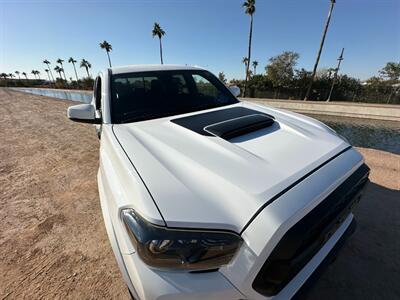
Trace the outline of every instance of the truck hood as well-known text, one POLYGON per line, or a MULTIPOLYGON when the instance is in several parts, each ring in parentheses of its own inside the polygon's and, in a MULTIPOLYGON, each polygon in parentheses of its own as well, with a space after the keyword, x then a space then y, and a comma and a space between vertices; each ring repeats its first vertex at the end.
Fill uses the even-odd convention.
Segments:
MULTIPOLYGON (((225 229, 239 232, 263 204, 293 183, 350 145, 339 137, 330 128, 311 118, 273 108, 243 102, 237 104, 216 109, 177 116, 127 124, 113 125, 113 132, 143 180, 158 208, 167 226, 172 227, 225 229), (217 112, 222 118, 229 120, 235 115, 229 115, 232 109, 249 111, 271 117, 274 121, 268 126, 239 134, 228 139, 203 130, 202 126, 207 127, 215 123, 209 114, 217 112), (209 119, 202 123, 198 120, 204 121, 203 115, 209 119)), ((217 124, 225 123, 220 119, 217 124)))

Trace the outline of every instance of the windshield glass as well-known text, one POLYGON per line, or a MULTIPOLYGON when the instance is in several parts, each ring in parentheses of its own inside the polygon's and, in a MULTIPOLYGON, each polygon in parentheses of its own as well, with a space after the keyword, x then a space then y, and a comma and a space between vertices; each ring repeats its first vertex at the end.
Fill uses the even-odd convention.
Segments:
POLYGON ((118 74, 112 75, 111 86, 111 111, 113 123, 124 123, 140 121, 191 112, 233 104, 238 102, 226 87, 213 75, 209 72, 200 70, 176 70, 172 71, 152 71, 118 74))

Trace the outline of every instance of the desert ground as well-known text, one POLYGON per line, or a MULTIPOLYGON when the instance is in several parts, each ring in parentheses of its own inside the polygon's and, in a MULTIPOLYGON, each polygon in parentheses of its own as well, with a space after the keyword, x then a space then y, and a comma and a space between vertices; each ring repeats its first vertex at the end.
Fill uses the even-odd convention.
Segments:
MULTIPOLYGON (((23 93, 0 88, 0 295, 1 299, 129 299, 129 295, 118 269, 108 241, 101 214, 97 190, 96 175, 98 164, 98 141, 93 126, 71 122, 66 118, 66 109, 72 102, 23 93)), ((358 227, 355 233, 346 243, 337 259, 328 267, 307 295, 307 299, 400 299, 400 155, 369 149, 359 149, 371 169, 370 184, 363 199, 355 211, 358 227)))

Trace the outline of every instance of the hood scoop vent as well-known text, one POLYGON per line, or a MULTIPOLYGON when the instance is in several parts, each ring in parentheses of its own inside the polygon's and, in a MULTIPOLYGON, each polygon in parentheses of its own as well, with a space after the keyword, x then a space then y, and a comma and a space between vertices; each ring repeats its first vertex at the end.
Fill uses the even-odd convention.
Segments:
POLYGON ((270 126, 275 122, 272 118, 266 115, 262 114, 253 114, 229 120, 224 121, 214 124, 205 127, 204 130, 209 133, 227 140, 253 132, 270 126))
POLYGON ((264 128, 271 126, 274 122, 274 117, 270 115, 251 109, 243 107, 231 107, 214 111, 192 115, 171 120, 171 122, 197 133, 206 136, 217 136, 225 139, 229 139, 243 135, 264 128))

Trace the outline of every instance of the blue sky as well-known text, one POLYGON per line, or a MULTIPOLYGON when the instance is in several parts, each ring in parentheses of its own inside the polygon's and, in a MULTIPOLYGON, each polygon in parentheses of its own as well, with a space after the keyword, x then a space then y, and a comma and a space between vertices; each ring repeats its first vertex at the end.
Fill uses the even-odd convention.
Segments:
MULTIPOLYGON (((66 60, 71 56, 78 60, 85 58, 93 64, 92 74, 107 66, 106 53, 97 45, 105 39, 113 45, 111 58, 114 65, 159 63, 158 40, 152 38, 151 32, 154 21, 158 21, 166 32, 163 42, 165 63, 201 65, 216 73, 223 70, 228 78, 243 78, 244 67, 240 60, 246 55, 249 24, 249 17, 244 14, 241 5, 243 0, 121 0, 114 1, 69 0, 0 0, 0 72, 27 71, 38 69, 44 75, 42 60, 47 58, 55 65, 55 60, 60 57, 66 60)), ((337 0, 319 68, 335 66, 341 48, 345 47, 345 59, 342 65, 342 72, 363 79, 373 75, 389 61, 400 61, 400 0, 337 0)), ((298 67, 311 69, 315 59, 329 6, 329 0, 257 0, 254 21, 253 49, 252 58, 259 61, 258 71, 263 71, 268 59, 286 50, 297 51, 300 55, 298 67)), ((72 66, 66 63, 65 70, 67 77, 73 76, 72 66)), ((84 75, 84 69, 79 69, 79 75, 84 75)))

